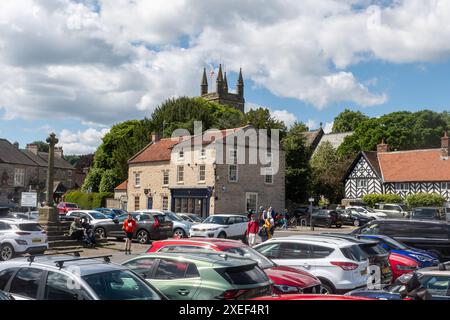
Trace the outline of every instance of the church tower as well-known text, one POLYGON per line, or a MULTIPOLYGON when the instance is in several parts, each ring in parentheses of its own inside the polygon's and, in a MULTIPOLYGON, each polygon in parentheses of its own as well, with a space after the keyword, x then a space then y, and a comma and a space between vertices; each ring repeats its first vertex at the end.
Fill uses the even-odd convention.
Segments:
POLYGON ((240 69, 236 87, 236 93, 229 92, 227 73, 222 71, 222 66, 220 63, 218 74, 216 80, 216 92, 208 92, 208 83, 206 74, 206 70, 204 67, 201 83, 201 97, 209 101, 212 101, 220 104, 225 105, 231 106, 243 112, 245 108, 244 89, 244 82, 242 74, 242 69, 240 69))

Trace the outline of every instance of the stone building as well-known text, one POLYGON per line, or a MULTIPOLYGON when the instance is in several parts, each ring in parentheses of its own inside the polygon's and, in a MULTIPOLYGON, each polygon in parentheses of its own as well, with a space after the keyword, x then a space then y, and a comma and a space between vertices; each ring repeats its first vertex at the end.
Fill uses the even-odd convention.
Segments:
POLYGON ((228 105, 233 107, 243 112, 245 108, 244 89, 244 83, 242 73, 242 69, 240 70, 238 80, 236 86, 236 93, 229 92, 228 82, 227 78, 227 74, 222 72, 222 67, 220 64, 216 82, 216 92, 209 92, 208 87, 208 82, 206 73, 206 69, 204 69, 201 84, 201 97, 209 101, 215 102, 224 105, 228 105))
MULTIPOLYGON (((256 210, 260 206, 271 206, 277 211, 284 209, 285 201, 285 165, 284 152, 280 149, 278 158, 279 168, 274 174, 261 174, 261 168, 268 167, 267 163, 258 162, 253 164, 248 161, 252 152, 260 152, 258 144, 254 144, 247 140, 243 143, 238 140, 237 135, 246 133, 253 128, 248 127, 210 132, 199 138, 201 144, 190 143, 195 140, 196 136, 185 136, 178 139, 160 139, 154 133, 151 143, 129 160, 129 169, 127 193, 129 211, 147 208, 170 210, 179 213, 195 213, 205 217, 213 214, 226 213, 245 214, 249 209, 256 210), (243 164, 240 160, 242 156, 246 159, 243 164)), ((276 158, 266 148, 265 154, 269 159, 276 158)))
POLYGON ((395 151, 391 152, 388 145, 383 141, 377 146, 377 151, 363 151, 359 153, 349 168, 343 179, 345 186, 345 197, 344 202, 360 201, 365 194, 395 194, 405 197, 417 193, 434 193, 439 194, 450 202, 450 170, 449 147, 449 139, 446 132, 441 139, 441 149, 425 149, 402 151, 395 151))

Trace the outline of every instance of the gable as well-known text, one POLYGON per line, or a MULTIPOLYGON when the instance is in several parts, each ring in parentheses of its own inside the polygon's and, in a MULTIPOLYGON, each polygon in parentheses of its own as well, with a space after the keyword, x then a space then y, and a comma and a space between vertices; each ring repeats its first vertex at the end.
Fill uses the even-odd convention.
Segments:
POLYGON ((368 179, 378 179, 380 178, 376 171, 375 171, 373 167, 366 157, 365 157, 363 152, 360 152, 350 167, 343 179, 342 180, 363 178, 368 179))

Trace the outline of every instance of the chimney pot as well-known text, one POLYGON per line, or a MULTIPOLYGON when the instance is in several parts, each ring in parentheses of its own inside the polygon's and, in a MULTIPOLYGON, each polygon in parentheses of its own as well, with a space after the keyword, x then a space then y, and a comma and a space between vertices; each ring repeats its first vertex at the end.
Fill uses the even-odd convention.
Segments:
POLYGON ((59 158, 63 158, 63 151, 62 147, 55 147, 54 149, 54 153, 55 157, 59 158))
POLYGON ((26 149, 27 150, 31 152, 36 155, 38 154, 38 145, 34 144, 27 144, 26 149))
POLYGON ((156 132, 152 132, 151 135, 151 141, 154 143, 158 142, 161 138, 160 134, 156 132))

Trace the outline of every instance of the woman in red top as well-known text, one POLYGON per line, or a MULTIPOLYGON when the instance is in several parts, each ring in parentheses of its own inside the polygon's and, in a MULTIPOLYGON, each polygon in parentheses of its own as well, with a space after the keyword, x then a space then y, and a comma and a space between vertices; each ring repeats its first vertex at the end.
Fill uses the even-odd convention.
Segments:
POLYGON ((130 212, 126 220, 125 218, 122 229, 126 234, 125 254, 131 254, 131 247, 132 241, 134 234, 137 225, 136 220, 134 220, 130 212))
POLYGON ((258 234, 259 230, 259 222, 255 219, 255 215, 253 214, 251 214, 251 218, 249 222, 248 221, 247 231, 248 241, 248 245, 252 247, 256 244, 256 235, 258 234))

